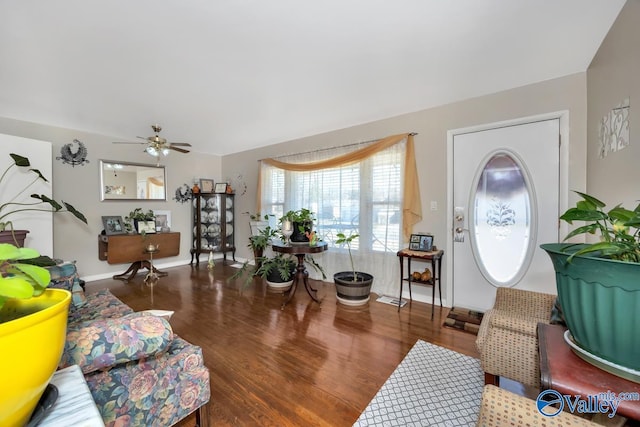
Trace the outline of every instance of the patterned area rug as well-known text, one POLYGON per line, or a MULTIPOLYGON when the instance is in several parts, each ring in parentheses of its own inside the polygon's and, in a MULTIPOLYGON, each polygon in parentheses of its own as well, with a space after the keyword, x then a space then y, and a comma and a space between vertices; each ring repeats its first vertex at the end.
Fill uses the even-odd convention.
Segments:
POLYGON ((478 416, 484 380, 479 360, 418 339, 414 346, 384 384, 355 423, 354 426, 469 426, 475 425, 478 416))
POLYGON ((484 313, 461 308, 453 307, 444 322, 443 326, 445 326, 457 329, 477 335, 484 313))

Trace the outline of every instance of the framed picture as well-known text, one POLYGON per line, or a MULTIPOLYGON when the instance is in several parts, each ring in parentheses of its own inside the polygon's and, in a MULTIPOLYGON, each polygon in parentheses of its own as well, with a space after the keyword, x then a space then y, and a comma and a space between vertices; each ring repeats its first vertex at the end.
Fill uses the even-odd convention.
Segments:
POLYGON ((201 193, 212 193, 214 189, 214 181, 210 179, 200 179, 200 189, 201 193))
POLYGON ((149 221, 138 221, 137 226, 138 224, 138 233, 155 233, 156 231, 156 225, 155 221, 151 220, 149 221))
POLYGON ((215 184, 215 193, 226 193, 227 183, 225 182, 219 182, 215 184))
POLYGON ((171 211, 167 210, 154 210, 156 231, 169 231, 171 226, 171 211))
POLYGON ((122 216, 102 216, 103 225, 106 235, 111 235, 124 234, 126 233, 123 221, 122 216))
POLYGON ((429 252, 432 251, 433 245, 433 235, 426 233, 415 233, 417 234, 412 234, 410 238, 409 249, 412 250, 429 252))

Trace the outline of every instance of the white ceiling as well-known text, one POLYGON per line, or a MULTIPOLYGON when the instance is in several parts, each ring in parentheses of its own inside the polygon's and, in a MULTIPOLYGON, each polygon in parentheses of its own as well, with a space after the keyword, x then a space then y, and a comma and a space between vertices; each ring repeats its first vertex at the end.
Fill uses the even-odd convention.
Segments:
POLYGON ((579 72, 585 71, 623 5, 625 0, 261 0, 56 0, 0 0, 0 116, 104 134, 127 140, 152 134, 150 125, 157 122, 165 128, 161 135, 175 142, 191 142, 195 151, 223 155, 376 120, 579 72))

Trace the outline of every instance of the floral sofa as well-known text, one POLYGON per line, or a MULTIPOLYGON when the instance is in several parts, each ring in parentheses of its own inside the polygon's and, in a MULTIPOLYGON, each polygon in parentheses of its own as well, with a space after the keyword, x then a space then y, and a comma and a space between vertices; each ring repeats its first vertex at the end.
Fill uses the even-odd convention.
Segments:
POLYGON ((191 344, 174 334, 168 320, 143 312, 136 313, 107 290, 85 295, 80 285, 74 263, 66 263, 48 268, 52 275, 52 287, 61 287, 73 291, 73 300, 69 311, 67 337, 59 369, 75 364, 81 367, 87 383, 106 426, 171 426, 196 410, 196 421, 199 426, 207 425, 206 413, 201 414, 210 397, 209 371, 204 364, 201 348, 191 344))

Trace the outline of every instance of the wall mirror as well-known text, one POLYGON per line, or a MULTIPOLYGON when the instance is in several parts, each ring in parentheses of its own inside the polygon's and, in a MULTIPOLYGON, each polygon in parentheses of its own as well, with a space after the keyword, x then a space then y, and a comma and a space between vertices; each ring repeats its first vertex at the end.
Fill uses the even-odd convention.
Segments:
POLYGON ((105 160, 100 160, 100 192, 102 201, 109 200, 161 200, 166 201, 166 173, 165 166, 117 161, 105 160))

